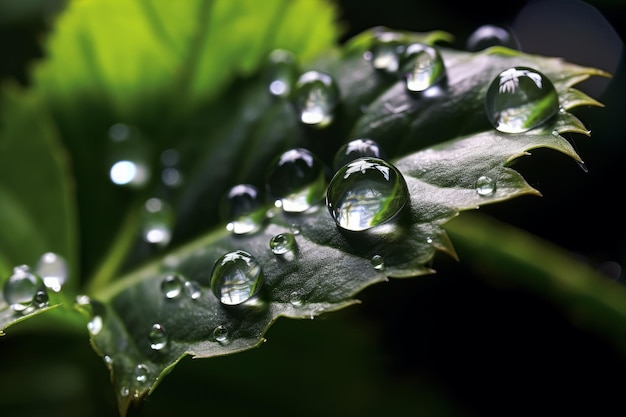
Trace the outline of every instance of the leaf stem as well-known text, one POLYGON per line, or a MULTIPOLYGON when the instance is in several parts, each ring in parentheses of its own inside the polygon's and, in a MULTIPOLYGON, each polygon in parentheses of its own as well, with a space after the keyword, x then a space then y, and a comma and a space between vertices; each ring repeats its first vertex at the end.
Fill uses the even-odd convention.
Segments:
POLYGON ((91 294, 99 290, 105 286, 114 278, 126 256, 131 248, 132 244, 136 242, 138 222, 138 211, 135 203, 127 212, 115 238, 109 247, 109 251, 104 257, 102 262, 89 282, 87 288, 87 293, 91 294))

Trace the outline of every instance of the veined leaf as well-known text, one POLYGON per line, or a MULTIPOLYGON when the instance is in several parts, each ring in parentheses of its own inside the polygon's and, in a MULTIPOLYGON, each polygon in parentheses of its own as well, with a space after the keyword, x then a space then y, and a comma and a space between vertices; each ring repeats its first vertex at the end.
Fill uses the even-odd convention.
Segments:
MULTIPOLYGON (((275 208, 270 209, 262 230, 250 235, 232 235, 222 227, 125 276, 113 285, 92 294, 97 318, 105 324, 91 339, 110 368, 122 415, 131 406, 137 406, 186 355, 203 358, 234 353, 262 345, 266 331, 279 317, 310 318, 354 304, 358 293, 368 286, 393 278, 412 277, 433 273, 433 257, 439 251, 455 257, 455 251, 442 226, 463 211, 528 194, 541 194, 508 165, 535 148, 550 148, 582 162, 570 143, 559 134, 566 132, 589 134, 582 123, 568 110, 580 105, 601 105, 571 88, 573 84, 593 75, 608 76, 604 72, 567 63, 553 58, 534 56, 498 48, 474 54, 440 48, 448 74, 448 85, 438 94, 424 98, 407 95, 395 80, 382 85, 370 83, 371 91, 341 88, 342 98, 354 105, 369 98, 371 102, 365 114, 356 120, 355 136, 340 137, 334 148, 354 137, 373 137, 391 147, 398 138, 398 148, 414 149, 404 156, 395 149, 391 161, 406 180, 409 203, 393 220, 363 232, 349 232, 339 229, 322 202, 305 213, 288 215, 275 208), (550 76, 558 93, 562 111, 537 128, 520 134, 504 134, 488 127, 482 107, 486 88, 496 74, 506 68, 519 65, 533 67, 550 76), (248 302, 234 306, 222 305, 211 289, 211 277, 214 265, 223 255, 238 250, 251 254, 260 266, 264 280, 260 292, 248 302), (293 234, 295 244, 288 256, 274 255, 269 242, 276 234, 293 234), (420 135, 425 132, 440 132, 438 144, 420 147, 420 135), (180 274, 173 295, 165 288, 171 274, 180 274), (388 100, 401 105, 402 111, 389 111, 388 100), (488 189, 480 189, 478 181, 481 177, 487 181, 488 189), (184 284, 189 284, 194 293, 185 293, 184 284), (459 120, 466 121, 463 125, 448 126, 459 120), (432 116, 433 120, 423 118, 423 111, 432 116)), ((335 62, 325 61, 325 68, 336 77, 341 87, 350 83, 349 77, 379 76, 361 63, 355 66, 354 48, 335 62)))

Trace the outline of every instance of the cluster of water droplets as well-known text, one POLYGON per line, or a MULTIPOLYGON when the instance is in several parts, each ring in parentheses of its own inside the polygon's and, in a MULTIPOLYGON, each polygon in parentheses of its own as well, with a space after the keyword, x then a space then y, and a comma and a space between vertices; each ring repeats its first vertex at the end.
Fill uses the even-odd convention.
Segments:
POLYGON ((364 54, 364 58, 369 61, 374 69, 380 72, 404 79, 407 92, 428 94, 433 88, 442 85, 446 78, 446 70, 444 61, 436 48, 424 43, 408 41, 402 34, 382 28, 375 32, 372 44, 364 54))
POLYGON ((28 314, 39 308, 47 306, 49 302, 49 295, 48 291, 59 292, 67 281, 69 276, 69 267, 67 262, 64 257, 52 252, 46 252, 39 257, 34 268, 26 264, 19 265, 14 267, 10 275, 3 285, 3 297, 7 304, 16 312, 22 314, 28 314))

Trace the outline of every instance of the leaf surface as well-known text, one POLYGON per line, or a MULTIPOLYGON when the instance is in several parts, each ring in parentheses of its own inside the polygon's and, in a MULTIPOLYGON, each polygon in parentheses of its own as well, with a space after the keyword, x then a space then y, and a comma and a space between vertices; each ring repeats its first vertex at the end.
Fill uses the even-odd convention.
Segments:
MULTIPOLYGON (((269 209, 265 225, 260 232, 244 236, 232 235, 222 227, 179 248, 124 277, 108 288, 93 294, 105 324, 101 331, 92 338, 94 344, 109 366, 122 413, 130 406, 139 404, 184 356, 203 358, 229 354, 260 346, 267 330, 279 317, 312 318, 359 302, 355 296, 366 287, 393 278, 412 277, 433 273, 432 262, 437 251, 456 257, 454 249, 442 225, 463 211, 529 194, 540 195, 509 165, 535 148, 550 148, 582 162, 570 143, 559 134, 567 132, 589 135, 581 122, 567 110, 580 105, 601 105, 573 89, 572 85, 592 75, 607 76, 601 71, 569 64, 554 58, 531 56, 499 48, 474 54, 442 49, 449 77, 448 89, 428 100, 406 94, 395 81, 384 84, 370 83, 370 91, 341 89, 344 99, 354 105, 360 101, 371 100, 366 112, 355 120, 354 136, 344 136, 336 146, 354 137, 375 137, 379 142, 413 150, 405 155, 393 149, 391 161, 405 177, 410 196, 409 206, 391 222, 365 232, 346 232, 339 229, 322 203, 305 214, 286 214, 275 208, 269 209), (542 126, 521 134, 504 134, 486 126, 482 99, 488 82, 502 69, 521 64, 537 68, 550 76, 559 94, 562 111, 542 126), (212 267, 222 255, 235 250, 244 250, 253 255, 262 267, 265 282, 258 296, 240 306, 223 306, 210 289, 212 267), (199 286, 202 295, 196 300, 183 293, 172 299, 167 298, 162 289, 163 280, 174 272, 199 286), (298 246, 291 257, 274 256, 269 246, 270 238, 281 233, 293 233, 298 246), (421 148, 418 135, 425 131, 438 132, 441 125, 437 143, 421 148), (480 176, 490 177, 495 183, 493 190, 485 194, 477 192, 476 182, 480 176), (163 346, 154 349, 150 334, 156 323, 167 341, 163 346), (449 130, 449 119, 468 121, 460 128, 467 133, 456 137, 459 129, 449 130), (392 112, 383 104, 394 98, 404 111, 392 112), (374 256, 382 257, 385 266, 371 262, 374 256), (435 121, 421 117, 421 111, 430 114, 435 121)), ((350 52, 335 62, 325 61, 326 69, 332 69, 341 87, 355 81, 348 77, 378 76, 359 63, 355 68, 354 55, 350 52)))

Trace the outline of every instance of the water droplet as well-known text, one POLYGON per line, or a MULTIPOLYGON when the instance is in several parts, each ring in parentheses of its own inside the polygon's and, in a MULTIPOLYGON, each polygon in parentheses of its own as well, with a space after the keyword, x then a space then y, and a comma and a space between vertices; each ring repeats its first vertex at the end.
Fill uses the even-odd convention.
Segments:
POLYGON ((116 123, 109 128, 110 148, 109 152, 110 166, 109 176, 112 182, 117 185, 138 188, 142 187, 148 183, 150 175, 149 164, 149 153, 147 145, 136 127, 121 123, 116 123))
POLYGON ((90 334, 94 336, 98 335, 102 329, 104 324, 103 321, 102 316, 98 315, 94 315, 88 322, 87 324, 87 328, 90 334))
POLYGON ((301 227, 299 224, 295 223, 294 223, 290 225, 289 229, 291 233, 295 235, 299 235, 301 232, 301 227))
POLYGON ((365 58, 369 60, 374 69, 391 74, 396 74, 399 68, 400 62, 400 57, 404 50, 404 44, 401 42, 402 38, 398 33, 386 30, 380 30, 375 34, 375 38, 372 45, 365 58))
POLYGON ((326 180, 323 163, 311 152, 303 148, 295 148, 285 152, 273 161, 267 176, 267 187, 269 192, 285 212, 303 212, 311 208, 323 199, 326 184, 326 180))
POLYGON ((184 286, 184 291, 187 296, 193 300, 197 300, 201 297, 202 293, 201 287, 199 283, 195 281, 185 281, 184 286))
POLYGON ((403 176, 393 165, 381 159, 368 157, 363 157, 355 160, 342 167, 334 176, 329 185, 326 200, 328 210, 339 227, 349 231, 361 231, 382 224, 395 217, 409 201, 408 189, 403 176))
POLYGON ((166 332, 163 326, 158 323, 154 323, 152 327, 148 337, 150 342, 151 349, 156 350, 161 350, 166 347, 168 341, 168 337, 166 332))
POLYGON ((380 255, 373 255, 371 259, 371 263, 375 270, 383 270, 385 265, 384 264, 384 258, 380 255))
POLYGON ((270 248, 275 255, 284 255, 295 250, 297 244, 294 235, 290 233, 281 233, 276 235, 271 238, 269 244, 270 248))
POLYGON ((229 335, 229 331, 227 327, 223 325, 220 325, 215 328, 213 332, 213 336, 217 342, 223 344, 228 342, 229 335))
POLYGON ((253 233, 259 230, 263 223, 265 215, 262 209, 264 203, 261 191, 256 187, 250 184, 239 184, 232 187, 221 201, 220 211, 223 219, 228 222, 227 229, 235 234, 239 235, 253 233))
POLYGON ((172 234, 172 229, 174 221, 174 213, 172 208, 168 202, 158 198, 150 198, 144 203, 142 214, 142 235, 144 240, 149 243, 162 247, 166 246, 170 242, 172 234))
POLYGON ((289 51, 281 49, 275 49, 268 55, 267 64, 267 70, 268 86, 270 94, 277 97, 289 97, 296 81, 297 73, 297 61, 295 55, 289 51))
POLYGON ((486 113, 489 120, 496 129, 505 133, 520 133, 537 127, 555 115, 559 110, 559 104, 558 95, 552 82, 544 75, 538 71, 527 67, 513 67, 503 71, 493 80, 486 93, 485 104, 486 113))
POLYGON ((217 260, 214 265, 211 276, 211 288, 213 292, 223 305, 237 305, 245 302, 257 294, 264 281, 264 275, 260 264, 252 255, 242 250, 238 250, 224 255, 217 260))
POLYGON ((43 280, 46 287, 49 288, 55 292, 59 292, 63 284, 67 281, 69 273, 69 268, 66 260, 58 254, 50 252, 47 252, 42 255, 36 264, 35 271, 43 280))
POLYGON ((300 292, 294 291, 292 293, 291 291, 289 298, 289 302, 295 307, 297 307, 302 306, 303 302, 300 292))
POLYGON ((424 91, 443 80, 446 73, 444 63, 437 49, 427 45, 419 43, 414 43, 407 46, 403 56, 403 64, 402 66, 405 78, 407 90, 414 92, 420 92, 424 91))
POLYGON ((384 159, 384 155, 378 143, 370 139, 355 139, 341 146, 335 154, 334 159, 333 166, 336 171, 346 164, 360 157, 372 157, 384 159))
POLYGON ((10 305, 12 309, 18 312, 27 313, 33 308, 37 308, 37 303, 36 296, 42 297, 38 292, 45 292, 45 286, 42 279, 36 274, 32 272, 27 265, 15 266, 11 275, 4 285, 3 290, 4 299, 10 305))
POLYGON ((492 46, 504 46, 513 49, 519 49, 519 44, 514 34, 506 28, 494 25, 487 24, 479 27, 468 36, 466 43, 466 49, 471 52, 480 51, 492 46))
POLYGON ((302 74, 297 81, 295 88, 295 104, 298 110, 302 123, 319 127, 324 127, 332 122, 335 108, 339 100, 339 91, 335 80, 328 74, 317 71, 309 71, 302 74))
POLYGON ((130 389, 128 387, 124 386, 120 389, 120 394, 122 397, 126 397, 129 396, 130 392, 130 389))
POLYGON ((167 149, 161 153, 161 162, 163 166, 161 173, 161 179, 164 185, 174 188, 180 186, 182 183, 182 174, 178 168, 179 160, 179 156, 178 152, 174 149, 167 149))
POLYGON ((150 370, 148 366, 144 364, 138 364, 135 368, 135 377, 136 381, 143 384, 144 383, 148 381, 149 373, 150 375, 150 370))
POLYGON ((482 196, 486 196, 494 193, 496 185, 495 181, 491 178, 487 176, 480 176, 476 181, 475 185, 475 189, 478 194, 482 196))
POLYGON ((167 299, 173 299, 179 296, 182 292, 185 281, 183 277, 178 274, 174 273, 166 276, 162 279, 160 287, 162 292, 167 299))
POLYGON ((104 361, 106 365, 110 367, 113 363, 114 361, 112 357, 108 355, 104 355, 103 357, 103 361, 104 361))
POLYGON ((49 300, 47 292, 44 290, 38 290, 33 298, 32 305, 37 308, 41 308, 47 305, 49 300))

